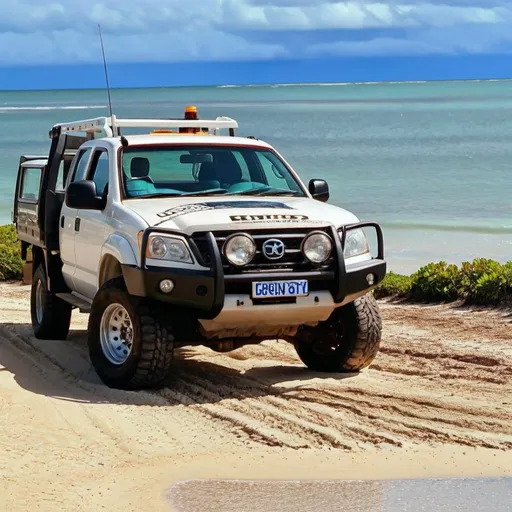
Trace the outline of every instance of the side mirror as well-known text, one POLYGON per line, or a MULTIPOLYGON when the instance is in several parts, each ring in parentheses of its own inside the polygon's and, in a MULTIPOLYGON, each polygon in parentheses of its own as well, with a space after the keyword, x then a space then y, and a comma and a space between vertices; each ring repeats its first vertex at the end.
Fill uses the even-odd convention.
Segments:
POLYGON ((97 195, 97 191, 96 184, 90 180, 84 180, 82 181, 72 182, 68 187, 66 191, 66 203, 68 207, 77 209, 98 210, 104 209, 104 199, 97 195))
POLYGON ((325 202, 329 199, 329 189, 328 185, 326 181, 321 179, 312 179, 309 183, 308 189, 314 199, 325 202))

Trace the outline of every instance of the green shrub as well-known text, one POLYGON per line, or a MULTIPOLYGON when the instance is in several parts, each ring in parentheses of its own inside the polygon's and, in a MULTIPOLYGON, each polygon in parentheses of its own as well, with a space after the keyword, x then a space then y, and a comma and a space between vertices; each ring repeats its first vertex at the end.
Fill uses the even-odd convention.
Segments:
POLYGON ((390 272, 381 284, 373 291, 377 299, 389 296, 405 296, 412 300, 426 302, 436 302, 461 300, 468 305, 497 305, 503 302, 512 300, 512 262, 502 264, 490 259, 478 258, 470 262, 465 262, 459 267, 442 261, 425 265, 410 277, 404 276, 390 272))
POLYGON ((431 263, 420 268, 417 272, 412 275, 411 297, 416 300, 429 302, 446 301, 453 301, 459 298, 459 286, 460 278, 458 266, 441 261, 437 263, 431 263))
POLYGON ((512 294, 512 263, 508 263, 503 265, 496 261, 488 259, 481 258, 473 260, 473 262, 464 262, 461 267, 460 276, 460 285, 459 294, 464 299, 466 304, 494 305, 499 303, 512 294))
POLYGON ((411 289, 412 280, 410 276, 398 274, 391 271, 385 276, 383 281, 373 290, 374 295, 377 299, 387 297, 404 297, 408 295, 411 289))
POLYGON ((15 227, 13 223, 9 225, 4 225, 0 226, 0 244, 11 246, 17 245, 17 237, 15 227))
POLYGON ((13 225, 8 225, 4 226, 0 226, 0 279, 18 279, 22 277, 22 271, 23 263, 20 257, 16 233, 13 225))
POLYGON ((22 277, 23 262, 20 257, 18 247, 11 247, 4 244, 0 244, 0 279, 18 279, 22 277))

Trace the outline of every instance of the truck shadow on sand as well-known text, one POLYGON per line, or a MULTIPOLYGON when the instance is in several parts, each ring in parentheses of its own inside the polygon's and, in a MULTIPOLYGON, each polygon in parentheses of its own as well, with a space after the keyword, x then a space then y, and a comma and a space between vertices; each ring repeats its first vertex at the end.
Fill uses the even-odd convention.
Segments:
MULTIPOLYGON (((18 324, 0 323, 0 370, 10 372, 19 386, 29 392, 57 399, 83 403, 109 403, 113 404, 165 406, 207 404, 229 399, 257 398, 267 396, 284 396, 310 387, 314 379, 337 381, 354 377, 357 373, 336 373, 326 374, 309 370, 297 360, 297 364, 276 361, 274 366, 267 360, 260 366, 255 355, 255 366, 245 371, 225 365, 228 355, 186 347, 176 350, 173 368, 164 386, 158 389, 131 391, 112 389, 101 382, 89 360, 85 330, 75 329, 70 331, 66 341, 38 340, 33 336, 30 324, 18 324), (220 362, 207 360, 208 357, 220 362)), ((229 362, 234 366, 238 358, 229 358, 229 362)))

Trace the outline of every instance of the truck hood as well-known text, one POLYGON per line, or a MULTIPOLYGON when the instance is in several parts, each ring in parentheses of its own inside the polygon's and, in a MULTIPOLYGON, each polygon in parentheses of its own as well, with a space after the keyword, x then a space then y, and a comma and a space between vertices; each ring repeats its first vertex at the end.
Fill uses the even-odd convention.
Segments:
POLYGON ((288 227, 319 227, 331 224, 337 227, 358 221, 357 217, 344 209, 309 198, 277 197, 256 198, 215 196, 207 198, 173 198, 133 199, 125 201, 124 205, 142 217, 150 227, 159 227, 176 230, 188 235, 200 231, 217 230, 250 229, 279 226, 288 227))

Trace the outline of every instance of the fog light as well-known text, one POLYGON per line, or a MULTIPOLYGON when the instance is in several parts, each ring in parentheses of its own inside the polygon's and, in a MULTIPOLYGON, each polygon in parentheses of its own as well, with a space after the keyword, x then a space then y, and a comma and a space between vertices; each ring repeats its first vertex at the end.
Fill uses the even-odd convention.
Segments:
POLYGON ((175 285, 173 281, 169 279, 164 279, 159 283, 159 287, 162 292, 168 294, 166 293, 170 293, 173 290, 175 285))
POLYGON ((201 285, 196 288, 196 293, 197 295, 203 297, 201 296, 206 296, 206 295, 208 291, 206 286, 202 285, 201 285))
POLYGON ((366 276, 366 279, 369 286, 373 286, 375 281, 375 276, 371 273, 366 276))

